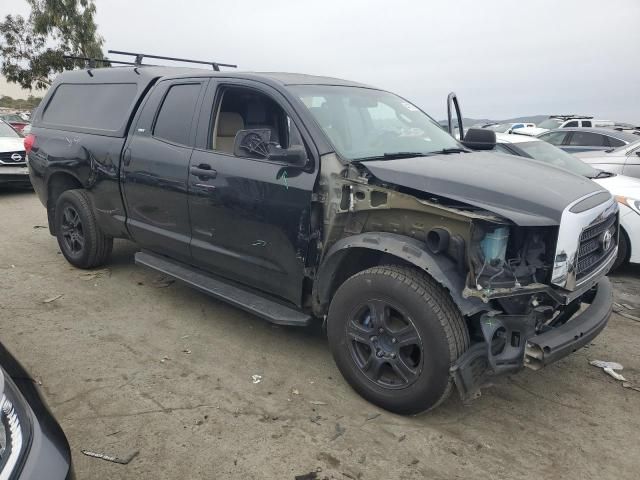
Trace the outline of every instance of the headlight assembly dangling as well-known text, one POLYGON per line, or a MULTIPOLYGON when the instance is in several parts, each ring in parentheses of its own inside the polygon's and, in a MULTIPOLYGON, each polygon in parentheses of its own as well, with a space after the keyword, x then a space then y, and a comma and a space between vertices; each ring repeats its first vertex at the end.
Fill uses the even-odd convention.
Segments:
POLYGON ((5 376, 1 369, 0 372, 0 480, 9 480, 19 464, 22 456, 28 447, 31 430, 30 419, 24 405, 24 401, 12 381, 5 376))

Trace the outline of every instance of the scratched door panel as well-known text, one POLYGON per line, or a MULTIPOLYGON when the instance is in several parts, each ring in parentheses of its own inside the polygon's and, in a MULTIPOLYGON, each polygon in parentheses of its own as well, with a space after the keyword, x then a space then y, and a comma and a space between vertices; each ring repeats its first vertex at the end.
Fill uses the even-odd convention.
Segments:
POLYGON ((216 178, 208 179, 205 185, 195 177, 191 179, 189 201, 192 235, 191 251, 194 263, 201 268, 284 298, 299 305, 307 242, 303 230, 308 225, 309 211, 315 174, 287 169, 269 162, 245 158, 209 151, 194 150, 190 165, 207 164, 216 171, 216 178))

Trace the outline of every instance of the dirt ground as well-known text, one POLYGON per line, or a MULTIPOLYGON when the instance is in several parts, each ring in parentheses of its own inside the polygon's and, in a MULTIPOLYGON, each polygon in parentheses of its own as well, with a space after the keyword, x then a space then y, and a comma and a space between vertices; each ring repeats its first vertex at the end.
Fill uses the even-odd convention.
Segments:
MULTIPOLYGON (((517 479, 636 479, 640 468, 640 395, 587 363, 591 358, 621 362, 627 379, 640 385, 640 322, 615 314, 608 327, 591 346, 539 372, 526 371, 499 381, 470 406, 463 406, 455 395, 435 412, 416 417, 401 417, 378 409, 357 396, 343 380, 334 365, 321 330, 276 327, 177 283, 167 285, 160 276, 133 264, 134 244, 117 241, 112 261, 106 270, 80 271, 67 264, 46 227, 46 212, 32 192, 0 190, 0 339, 41 383, 46 398, 70 440, 78 479, 286 479, 316 471, 318 479, 452 479, 456 478, 517 479), (127 466, 83 456, 81 448, 123 457, 140 452, 127 466)), ((640 308, 640 268, 629 267, 613 276, 617 302, 640 308)))

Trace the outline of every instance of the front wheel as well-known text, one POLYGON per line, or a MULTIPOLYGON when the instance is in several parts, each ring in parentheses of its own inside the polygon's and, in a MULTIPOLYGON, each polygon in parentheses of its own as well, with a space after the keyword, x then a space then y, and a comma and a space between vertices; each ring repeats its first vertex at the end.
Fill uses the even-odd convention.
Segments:
POLYGON ((350 385, 363 397, 382 408, 401 414, 416 414, 436 407, 446 399, 452 390, 453 384, 449 371, 452 364, 469 346, 469 336, 465 321, 446 290, 425 273, 412 268, 391 265, 371 268, 356 274, 343 283, 337 291, 330 305, 327 328, 330 347, 337 366, 350 385))
POLYGON ((79 190, 68 190, 62 193, 56 202, 55 217, 55 229, 58 243, 62 253, 69 263, 79 268, 90 268, 100 266, 106 262, 111 252, 113 244, 113 239, 102 232, 95 218, 89 197, 85 191, 79 190))
POLYGON ((617 269, 623 265, 629 260, 630 246, 630 241, 628 236, 624 230, 620 228, 618 247, 618 254, 615 262, 611 270, 613 271, 617 269))

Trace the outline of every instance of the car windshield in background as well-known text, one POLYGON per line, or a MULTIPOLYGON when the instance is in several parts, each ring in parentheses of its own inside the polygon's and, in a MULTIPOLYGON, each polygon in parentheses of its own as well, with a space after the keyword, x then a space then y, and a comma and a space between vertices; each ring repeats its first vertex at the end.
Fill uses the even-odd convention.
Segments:
POLYGON ((355 87, 312 85, 290 87, 293 92, 299 97, 330 140, 339 155, 346 160, 359 160, 380 157, 391 157, 397 154, 408 156, 412 153, 416 156, 462 148, 460 144, 427 115, 415 106, 400 97, 384 91, 355 87))
POLYGON ((599 171, 575 157, 556 147, 544 141, 532 141, 514 144, 532 158, 572 172, 584 176, 592 178, 597 176, 599 171))
POLYGON ((20 136, 12 127, 5 123, 1 121, 0 122, 0 137, 10 137, 14 138, 16 137, 20 137, 20 136))
POLYGON ((550 129, 548 130, 559 128, 562 123, 563 123, 562 120, 553 118, 545 120, 537 125, 539 128, 550 129))

